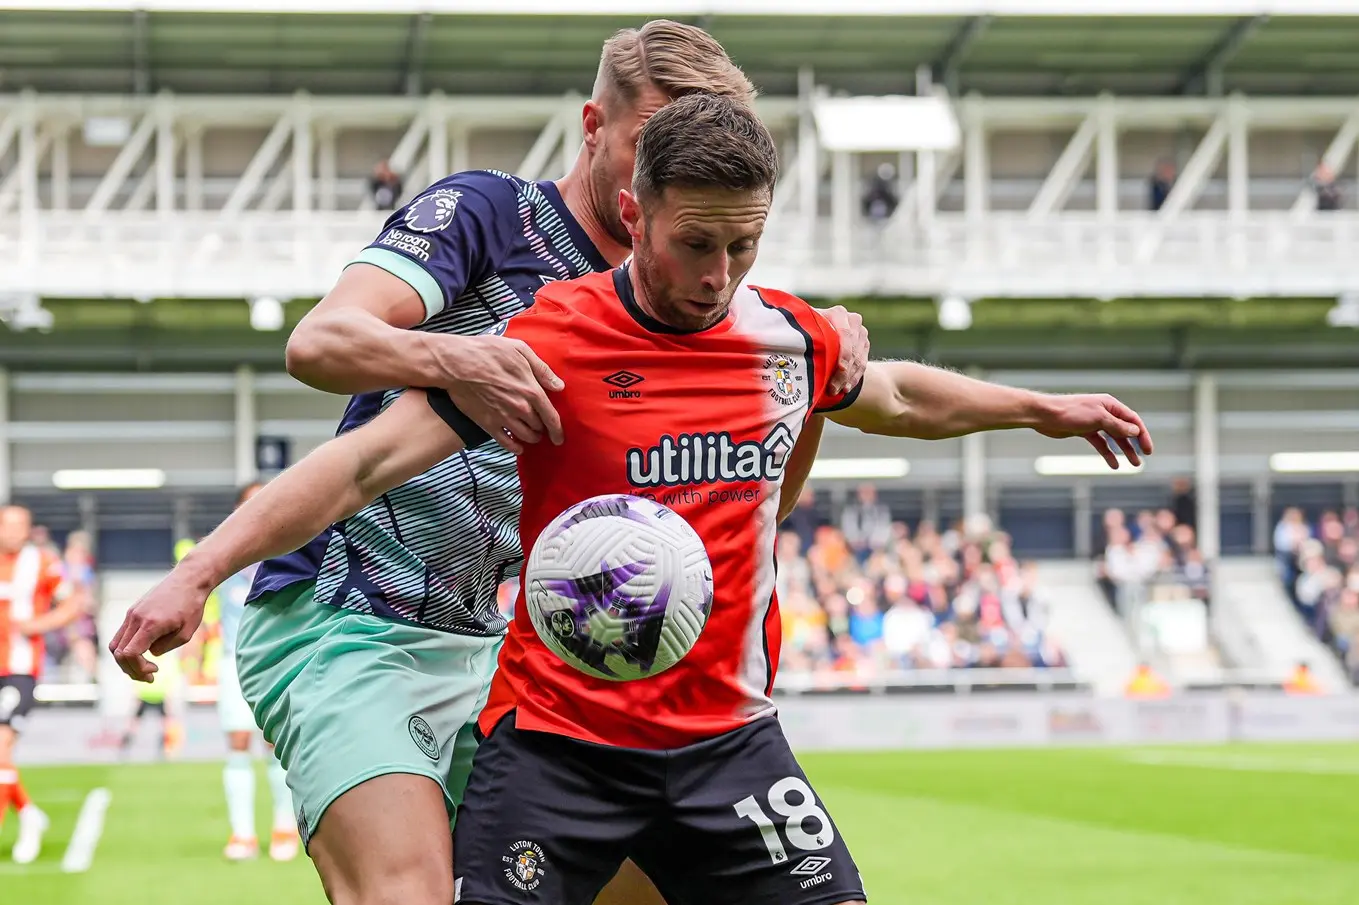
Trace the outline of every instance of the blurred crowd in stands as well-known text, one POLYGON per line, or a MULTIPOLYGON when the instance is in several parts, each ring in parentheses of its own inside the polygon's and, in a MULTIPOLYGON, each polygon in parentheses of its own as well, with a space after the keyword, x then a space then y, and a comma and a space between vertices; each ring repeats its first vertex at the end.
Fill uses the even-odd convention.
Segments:
POLYGON ((1208 604, 1210 595, 1210 571, 1197 544, 1196 525, 1196 504, 1193 493, 1185 480, 1175 482, 1170 505, 1158 510, 1141 510, 1133 517, 1121 509, 1108 509, 1103 516, 1102 542, 1096 563, 1097 578, 1109 604, 1127 618, 1139 604, 1167 600, 1196 599, 1208 604))
POLYGON ((1063 655, 1047 631, 1047 613, 1032 563, 1019 563, 1011 553, 1010 538, 981 516, 942 531, 926 520, 911 529, 880 502, 873 485, 862 485, 831 524, 819 516, 813 489, 807 489, 793 514, 782 527, 777 544, 777 585, 783 623, 782 672, 819 678, 846 677, 870 678, 905 669, 930 669, 1064 666, 1063 655))
POLYGON ((1313 525, 1297 507, 1286 510, 1275 528, 1273 543, 1280 580, 1301 617, 1325 643, 1331 646, 1342 659, 1352 679, 1359 684, 1359 509, 1352 507, 1340 512, 1327 510, 1313 525))

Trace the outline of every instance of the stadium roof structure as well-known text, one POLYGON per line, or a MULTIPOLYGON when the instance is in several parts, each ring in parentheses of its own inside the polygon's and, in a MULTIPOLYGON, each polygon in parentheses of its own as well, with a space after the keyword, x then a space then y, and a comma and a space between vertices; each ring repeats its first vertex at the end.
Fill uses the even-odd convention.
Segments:
POLYGON ((215 93, 419 94, 436 89, 459 94, 549 94, 590 89, 601 43, 612 31, 664 15, 702 25, 719 38, 768 95, 796 94, 799 68, 811 67, 820 85, 855 94, 909 93, 915 89, 917 67, 926 66, 955 93, 975 91, 990 95, 1088 95, 1105 91, 1140 95, 1244 93, 1258 95, 1359 94, 1359 0, 13 0, 0 0, 0 91, 215 93))

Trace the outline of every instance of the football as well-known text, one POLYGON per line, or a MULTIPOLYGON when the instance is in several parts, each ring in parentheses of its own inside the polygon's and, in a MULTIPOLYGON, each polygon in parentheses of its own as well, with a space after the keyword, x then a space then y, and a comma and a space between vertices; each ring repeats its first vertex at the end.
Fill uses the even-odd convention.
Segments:
POLYGON ((527 560, 524 576, 526 603, 534 628, 544 643, 566 663, 586 674, 607 680, 626 681, 648 678, 670 668, 691 650, 705 625, 713 600, 712 568, 701 538, 681 516, 662 504, 630 495, 606 495, 584 500, 563 512, 540 533, 527 560))

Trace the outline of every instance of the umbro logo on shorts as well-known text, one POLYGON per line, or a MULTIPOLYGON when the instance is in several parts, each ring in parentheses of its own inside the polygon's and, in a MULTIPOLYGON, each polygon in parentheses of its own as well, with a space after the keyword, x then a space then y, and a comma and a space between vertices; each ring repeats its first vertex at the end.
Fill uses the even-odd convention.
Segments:
POLYGON ((808 856, 802 860, 799 864, 790 871, 791 876, 811 876, 817 874, 830 864, 831 860, 830 858, 816 856, 808 856))

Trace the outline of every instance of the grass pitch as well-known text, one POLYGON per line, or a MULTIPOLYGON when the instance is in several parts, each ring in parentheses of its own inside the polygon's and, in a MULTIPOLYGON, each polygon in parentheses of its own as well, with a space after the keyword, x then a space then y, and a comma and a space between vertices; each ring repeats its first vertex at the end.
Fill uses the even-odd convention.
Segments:
MULTIPOLYGON (((806 755, 803 764, 855 853, 873 905, 1353 905, 1359 898, 1359 744, 806 755)), ((220 858, 227 831, 219 765, 167 765, 24 769, 26 784, 54 821, 40 862, 22 869, 6 860, 15 824, 12 815, 0 833, 0 904, 13 905, 321 905, 325 901, 309 862, 228 864, 220 858), (95 788, 107 788, 113 796, 92 866, 84 873, 62 873, 61 864, 84 799, 95 788)), ((260 766, 259 820, 268 820, 267 786, 260 766)))

